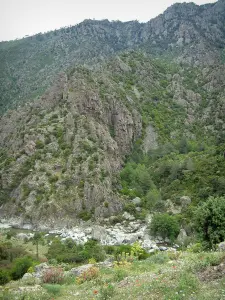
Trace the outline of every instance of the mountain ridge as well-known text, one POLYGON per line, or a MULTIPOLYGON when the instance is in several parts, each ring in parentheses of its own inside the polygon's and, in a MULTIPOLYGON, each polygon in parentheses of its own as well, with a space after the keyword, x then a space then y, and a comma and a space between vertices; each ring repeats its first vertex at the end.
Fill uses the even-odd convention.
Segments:
POLYGON ((52 84, 60 71, 68 69, 71 65, 97 63, 121 51, 140 48, 154 55, 166 56, 176 61, 196 65, 211 65, 220 62, 221 52, 224 47, 224 15, 225 7, 224 0, 212 4, 200 6, 191 3, 185 4, 175 4, 169 8, 162 14, 146 23, 140 23, 136 21, 123 22, 103 20, 102 21, 86 20, 75 26, 64 28, 44 34, 39 34, 16 41, 0 43, 0 68, 2 85, 0 89, 1 94, 0 103, 2 112, 20 103, 25 102, 43 94, 46 88, 52 84), (196 11, 197 15, 193 15, 192 10, 196 11))

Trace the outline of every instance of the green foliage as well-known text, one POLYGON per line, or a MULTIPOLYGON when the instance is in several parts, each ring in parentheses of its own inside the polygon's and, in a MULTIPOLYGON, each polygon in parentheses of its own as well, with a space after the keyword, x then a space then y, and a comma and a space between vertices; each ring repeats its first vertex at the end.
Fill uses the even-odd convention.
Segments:
POLYGON ((59 262, 72 263, 76 262, 79 263, 84 262, 82 263, 87 263, 89 259, 94 259, 97 261, 103 261, 105 258, 105 253, 104 248, 95 241, 91 240, 86 243, 83 245, 77 245, 73 240, 69 239, 64 242, 66 243, 63 243, 55 238, 50 246, 48 252, 47 257, 50 259, 55 259, 59 262))
POLYGON ((78 214, 78 217, 84 221, 87 221, 91 219, 92 217, 92 212, 91 212, 84 210, 82 211, 78 214))
POLYGON ((146 252, 141 246, 139 242, 135 242, 132 246, 131 249, 131 253, 133 253, 135 257, 137 257, 139 259, 146 259, 148 256, 146 252))
POLYGON ((61 291, 61 286, 58 284, 44 284, 43 286, 47 291, 49 293, 55 296, 60 295, 61 291))
POLYGON ((179 229, 179 224, 176 217, 170 215, 166 213, 163 214, 155 214, 152 219, 150 226, 150 233, 155 236, 157 236, 158 235, 163 237, 164 238, 168 237, 173 242, 179 233, 180 227, 179 229))
POLYGON ((16 280, 21 278, 27 271, 31 266, 32 266, 33 262, 31 258, 26 256, 27 257, 19 258, 15 259, 12 270, 11 271, 11 275, 12 279, 16 280))
POLYGON ((224 211, 225 213, 225 197, 209 197, 209 199, 199 207, 196 211, 194 215, 195 229, 199 234, 201 238, 212 246, 216 244, 225 240, 225 216, 224 211))
POLYGON ((43 234, 39 232, 35 232, 35 233, 32 239, 34 245, 36 245, 36 256, 38 260, 39 257, 39 244, 44 244, 44 241, 43 234))
POLYGON ((147 169, 145 165, 141 164, 128 163, 125 167, 121 172, 120 174, 122 183, 124 187, 128 188, 132 188, 135 192, 136 195, 139 196, 145 195, 150 188, 154 188, 155 187, 153 182, 152 182, 150 174, 147 169))
POLYGON ((120 267, 119 267, 115 269, 114 278, 115 281, 119 282, 123 280, 124 278, 128 276, 128 274, 127 270, 123 269, 120 267))
POLYGON ((43 149, 45 145, 41 140, 37 140, 36 143, 36 148, 39 149, 43 149))
POLYGON ((104 284, 106 285, 101 286, 100 290, 100 294, 99 296, 101 300, 107 300, 112 298, 115 292, 115 287, 111 284, 104 284))
POLYGON ((10 277, 8 272, 5 270, 0 270, 0 285, 3 285, 9 282, 10 281, 10 277))

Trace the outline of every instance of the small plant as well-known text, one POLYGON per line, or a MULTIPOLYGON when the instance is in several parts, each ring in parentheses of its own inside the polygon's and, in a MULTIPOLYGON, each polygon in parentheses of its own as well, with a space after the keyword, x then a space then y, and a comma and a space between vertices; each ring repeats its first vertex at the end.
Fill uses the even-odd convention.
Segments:
POLYGON ((100 272, 99 273, 99 268, 95 267, 91 267, 86 271, 84 271, 81 275, 76 278, 76 282, 77 284, 81 284, 87 281, 90 281, 97 278, 99 276, 100 272))
POLYGON ((203 247, 201 243, 197 243, 193 244, 187 247, 187 251, 190 252, 195 253, 199 253, 203 251, 203 247))
POLYGON ((41 140, 37 140, 36 143, 36 148, 39 149, 43 149, 45 145, 41 140))
POLYGON ((114 280, 118 282, 122 281, 124 278, 128 276, 128 272, 123 268, 119 267, 116 267, 115 270, 114 276, 114 280))
POLYGON ((59 295, 61 291, 61 286, 58 284, 44 284, 43 286, 47 291, 49 293, 53 295, 59 295))
POLYGON ((96 264, 96 260, 94 258, 90 258, 88 261, 89 264, 96 264))
POLYGON ((43 275, 43 283, 56 284, 62 284, 64 279, 64 273, 62 268, 50 268, 45 271, 43 275))
POLYGON ((99 295, 101 300, 106 300, 112 298, 112 297, 115 293, 115 287, 111 284, 104 284, 100 289, 100 295, 99 295))
POLYGON ((139 242, 138 241, 136 242, 132 245, 131 251, 134 255, 135 256, 139 259, 144 255, 145 251, 141 246, 139 242))

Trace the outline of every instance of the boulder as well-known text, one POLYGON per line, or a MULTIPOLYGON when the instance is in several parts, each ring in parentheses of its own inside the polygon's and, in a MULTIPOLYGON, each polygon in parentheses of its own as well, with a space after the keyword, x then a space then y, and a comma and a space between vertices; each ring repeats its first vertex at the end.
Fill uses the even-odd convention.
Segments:
POLYGON ((19 239, 24 240, 29 239, 28 235, 24 233, 19 233, 15 236, 19 239))
POLYGON ((124 211, 123 218, 129 221, 131 221, 135 220, 135 217, 127 212, 125 212, 124 211))
POLYGON ((181 244, 183 244, 187 238, 187 234, 185 230, 184 229, 180 229, 179 236, 178 234, 177 241, 181 244))
POLYGON ((22 278, 22 280, 26 280, 32 278, 33 278, 33 274, 31 273, 25 273, 22 278))
POLYGON ((88 265, 83 265, 79 267, 75 268, 72 268, 70 271, 71 274, 76 276, 80 276, 81 274, 89 269, 95 265, 93 264, 86 264, 88 265))
POLYGON ((186 208, 187 206, 191 204, 191 198, 188 196, 182 196, 180 199, 181 204, 182 208, 186 208))
POLYGON ((138 197, 137 197, 132 200, 131 201, 134 205, 139 206, 141 203, 141 199, 138 197))
POLYGON ((218 244, 218 248, 220 252, 225 252, 225 241, 223 242, 222 242, 218 244))
POLYGON ((106 232, 105 228, 101 226, 95 225, 94 227, 93 225, 91 236, 92 234, 92 238, 95 240, 100 241, 104 239, 107 233, 106 232))
POLYGON ((168 213, 177 214, 181 213, 181 207, 179 206, 175 206, 173 202, 169 199, 168 198, 165 202, 166 212, 168 213))

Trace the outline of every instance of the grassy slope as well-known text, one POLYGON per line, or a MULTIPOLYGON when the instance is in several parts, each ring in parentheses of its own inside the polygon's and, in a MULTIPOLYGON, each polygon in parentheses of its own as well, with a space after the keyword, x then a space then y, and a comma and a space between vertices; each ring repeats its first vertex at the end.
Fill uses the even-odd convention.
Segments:
POLYGON ((180 252, 176 256, 169 253, 159 253, 150 257, 147 260, 134 262, 121 267, 107 269, 101 268, 99 278, 78 285, 74 279, 61 286, 44 286, 37 291, 31 291, 32 287, 27 285, 27 292, 22 292, 18 293, 18 286, 22 290, 21 286, 26 286, 25 282, 19 281, 9 283, 0 294, 1 299, 58 299, 62 300, 67 299, 119 299, 158 299, 171 300, 190 299, 207 300, 212 298, 216 300, 224 299, 225 284, 225 280, 224 276, 217 266, 224 261, 224 254, 216 252, 194 254, 186 252, 180 252), (109 290, 113 290, 111 298, 103 295, 110 295, 109 290), (6 298, 7 293, 10 298, 6 298))

